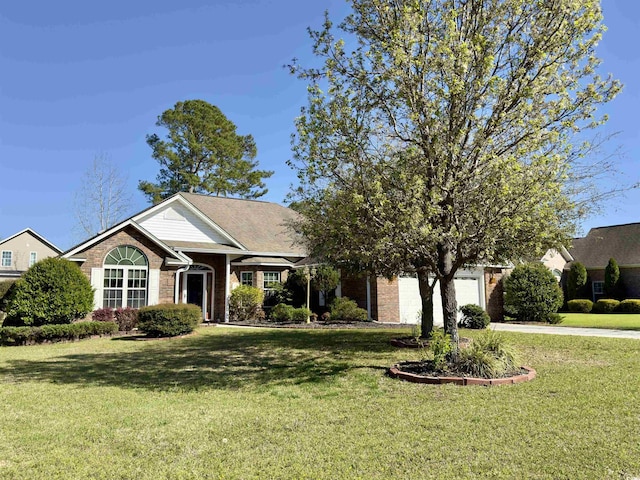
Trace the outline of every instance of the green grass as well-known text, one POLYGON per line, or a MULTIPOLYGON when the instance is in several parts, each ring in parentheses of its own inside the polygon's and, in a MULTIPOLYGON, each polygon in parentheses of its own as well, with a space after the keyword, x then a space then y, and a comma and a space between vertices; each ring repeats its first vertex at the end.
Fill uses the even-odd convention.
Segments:
POLYGON ((561 313, 561 316, 565 318, 559 326, 597 328, 601 328, 627 330, 640 330, 640 314, 603 314, 565 313, 561 313))
MULTIPOLYGON (((419 359, 421 352, 394 349, 387 340, 409 332, 394 330, 343 330, 333 331, 237 329, 201 327, 196 335, 180 339, 142 342, 104 339, 41 346, 0 348, 0 479, 192 479, 209 478, 408 479, 511 478, 624 479, 640 475, 640 341, 602 338, 504 334, 521 352, 523 362, 539 371, 533 382, 493 388, 418 385, 387 378, 384 369, 396 361, 419 359)), ((463 331, 465 337, 477 332, 463 331)))

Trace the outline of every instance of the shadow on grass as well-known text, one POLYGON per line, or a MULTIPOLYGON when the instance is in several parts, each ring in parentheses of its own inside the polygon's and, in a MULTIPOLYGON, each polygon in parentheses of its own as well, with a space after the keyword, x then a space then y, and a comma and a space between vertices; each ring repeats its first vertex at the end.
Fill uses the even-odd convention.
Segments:
MULTIPOLYGON (((139 350, 108 353, 91 353, 60 356, 45 360, 15 360, 0 368, 0 375, 10 376, 14 382, 29 381, 41 381, 64 384, 80 384, 161 390, 238 389, 269 385, 313 383, 324 382, 353 368, 363 368, 355 362, 366 352, 373 354, 394 351, 387 341, 395 334, 387 332, 363 331, 325 331, 321 332, 266 330, 262 331, 226 331, 200 334, 180 339, 140 342, 139 350)), ((114 339, 114 345, 122 342, 114 339)))

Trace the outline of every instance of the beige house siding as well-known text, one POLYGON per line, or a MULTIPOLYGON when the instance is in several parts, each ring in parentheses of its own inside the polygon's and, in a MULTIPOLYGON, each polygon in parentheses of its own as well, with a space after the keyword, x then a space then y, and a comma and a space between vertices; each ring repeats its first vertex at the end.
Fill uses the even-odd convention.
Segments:
POLYGON ((58 256, 59 252, 53 249, 44 243, 30 232, 26 231, 0 244, 0 256, 2 251, 11 251, 11 266, 2 266, 0 261, 0 271, 26 271, 29 267, 30 253, 36 252, 36 262, 46 258, 58 256))

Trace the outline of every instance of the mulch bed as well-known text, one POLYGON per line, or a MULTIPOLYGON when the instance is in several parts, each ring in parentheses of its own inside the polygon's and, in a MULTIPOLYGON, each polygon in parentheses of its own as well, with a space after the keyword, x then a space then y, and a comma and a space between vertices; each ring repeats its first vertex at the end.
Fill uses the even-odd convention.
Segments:
MULTIPOLYGON (((390 340, 390 344, 396 347, 401 348, 417 348, 428 347, 430 341, 426 340, 422 340, 418 341, 417 337, 411 336, 404 337, 397 337, 390 340)), ((463 347, 467 346, 471 343, 471 339, 464 337, 459 337, 459 345, 463 347)))
POLYGON ((435 369, 432 361, 426 360, 417 362, 404 362, 396 364, 388 370, 388 374, 392 377, 415 383, 432 384, 441 384, 450 383, 463 386, 472 385, 489 386, 520 383, 529 381, 535 378, 536 374, 535 370, 529 367, 522 367, 517 371, 498 378, 478 378, 469 376, 459 372, 444 371, 438 371, 435 369))

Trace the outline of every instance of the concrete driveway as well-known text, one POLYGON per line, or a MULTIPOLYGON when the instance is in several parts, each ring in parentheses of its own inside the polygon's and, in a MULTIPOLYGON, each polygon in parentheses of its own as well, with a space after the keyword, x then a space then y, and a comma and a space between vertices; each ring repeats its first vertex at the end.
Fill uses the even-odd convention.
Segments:
POLYGON ((530 325, 503 323, 491 323, 490 326, 493 330, 527 333, 564 335, 585 336, 599 337, 622 338, 640 339, 640 331, 618 330, 609 329, 589 328, 549 326, 530 325))

